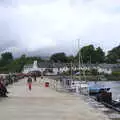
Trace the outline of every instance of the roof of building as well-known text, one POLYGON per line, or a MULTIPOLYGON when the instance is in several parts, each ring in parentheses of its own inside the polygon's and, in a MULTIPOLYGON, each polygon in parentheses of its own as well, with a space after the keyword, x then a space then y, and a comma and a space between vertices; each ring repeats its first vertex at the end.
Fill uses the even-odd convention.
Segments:
POLYGON ((98 66, 102 68, 109 68, 113 69, 120 68, 120 64, 99 64, 98 66))
POLYGON ((23 67, 25 68, 32 68, 33 66, 33 64, 28 64, 23 67))
MULTIPOLYGON (((38 68, 60 68, 67 67, 71 67, 72 64, 72 67, 79 67, 79 65, 80 64, 76 63, 71 63, 73 64, 69 63, 60 63, 46 62, 39 62, 38 64, 37 62, 38 68)), ((108 64, 104 63, 102 64, 81 64, 80 66, 82 67, 86 67, 93 68, 96 67, 105 68, 109 69, 108 68, 112 69, 116 69, 120 68, 120 64, 108 64)), ((30 65, 25 65, 24 68, 32 68, 33 66, 33 64, 28 64, 30 65)))
POLYGON ((51 64, 48 62, 39 62, 38 65, 39 68, 52 68, 52 64, 51 64))
POLYGON ((44 62, 39 62, 38 65, 39 68, 56 68, 69 67, 70 65, 66 63, 58 63, 44 62))

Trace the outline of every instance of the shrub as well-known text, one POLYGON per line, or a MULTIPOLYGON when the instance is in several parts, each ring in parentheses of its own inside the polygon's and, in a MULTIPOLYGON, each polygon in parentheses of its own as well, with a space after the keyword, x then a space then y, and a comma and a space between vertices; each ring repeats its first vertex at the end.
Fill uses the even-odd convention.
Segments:
POLYGON ((92 69, 91 72, 92 75, 97 75, 98 73, 99 72, 95 69, 92 69))
POLYGON ((112 72, 112 75, 116 76, 120 76, 120 71, 116 72, 112 72))

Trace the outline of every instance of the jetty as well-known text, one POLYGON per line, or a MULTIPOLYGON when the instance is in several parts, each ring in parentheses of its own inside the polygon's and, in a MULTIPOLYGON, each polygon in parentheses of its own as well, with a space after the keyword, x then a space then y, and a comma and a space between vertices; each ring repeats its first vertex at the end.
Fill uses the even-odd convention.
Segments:
POLYGON ((74 94, 70 94, 65 92, 56 91, 53 86, 52 86, 54 82, 52 80, 46 78, 40 79, 42 78, 37 78, 37 82, 33 82, 32 89, 31 91, 28 90, 27 81, 26 83, 27 79, 26 78, 19 80, 19 82, 18 82, 8 86, 8 90, 10 93, 7 98, 0 98, 0 120, 46 120, 108 120, 108 117, 99 111, 97 111, 93 108, 89 106, 89 104, 82 99, 83 98, 74 94), (51 83, 48 87, 45 87, 45 83, 46 79, 47 79, 47 82, 51 83))

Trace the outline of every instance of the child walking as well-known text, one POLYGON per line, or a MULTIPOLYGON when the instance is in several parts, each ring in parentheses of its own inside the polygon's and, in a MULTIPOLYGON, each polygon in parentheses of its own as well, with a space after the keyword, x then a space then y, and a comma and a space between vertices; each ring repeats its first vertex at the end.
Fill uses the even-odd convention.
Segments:
POLYGON ((29 76, 27 81, 29 90, 33 89, 32 88, 32 78, 29 76))

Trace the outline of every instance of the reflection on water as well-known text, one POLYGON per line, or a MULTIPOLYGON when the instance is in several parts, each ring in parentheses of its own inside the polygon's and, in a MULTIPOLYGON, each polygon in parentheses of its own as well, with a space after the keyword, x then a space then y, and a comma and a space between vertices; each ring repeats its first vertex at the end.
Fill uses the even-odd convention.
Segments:
POLYGON ((111 90, 113 98, 114 99, 120 98, 120 81, 103 81, 105 82, 101 81, 99 82, 89 82, 89 85, 96 85, 94 84, 100 85, 106 87, 110 87, 111 88, 110 92, 111 90))

